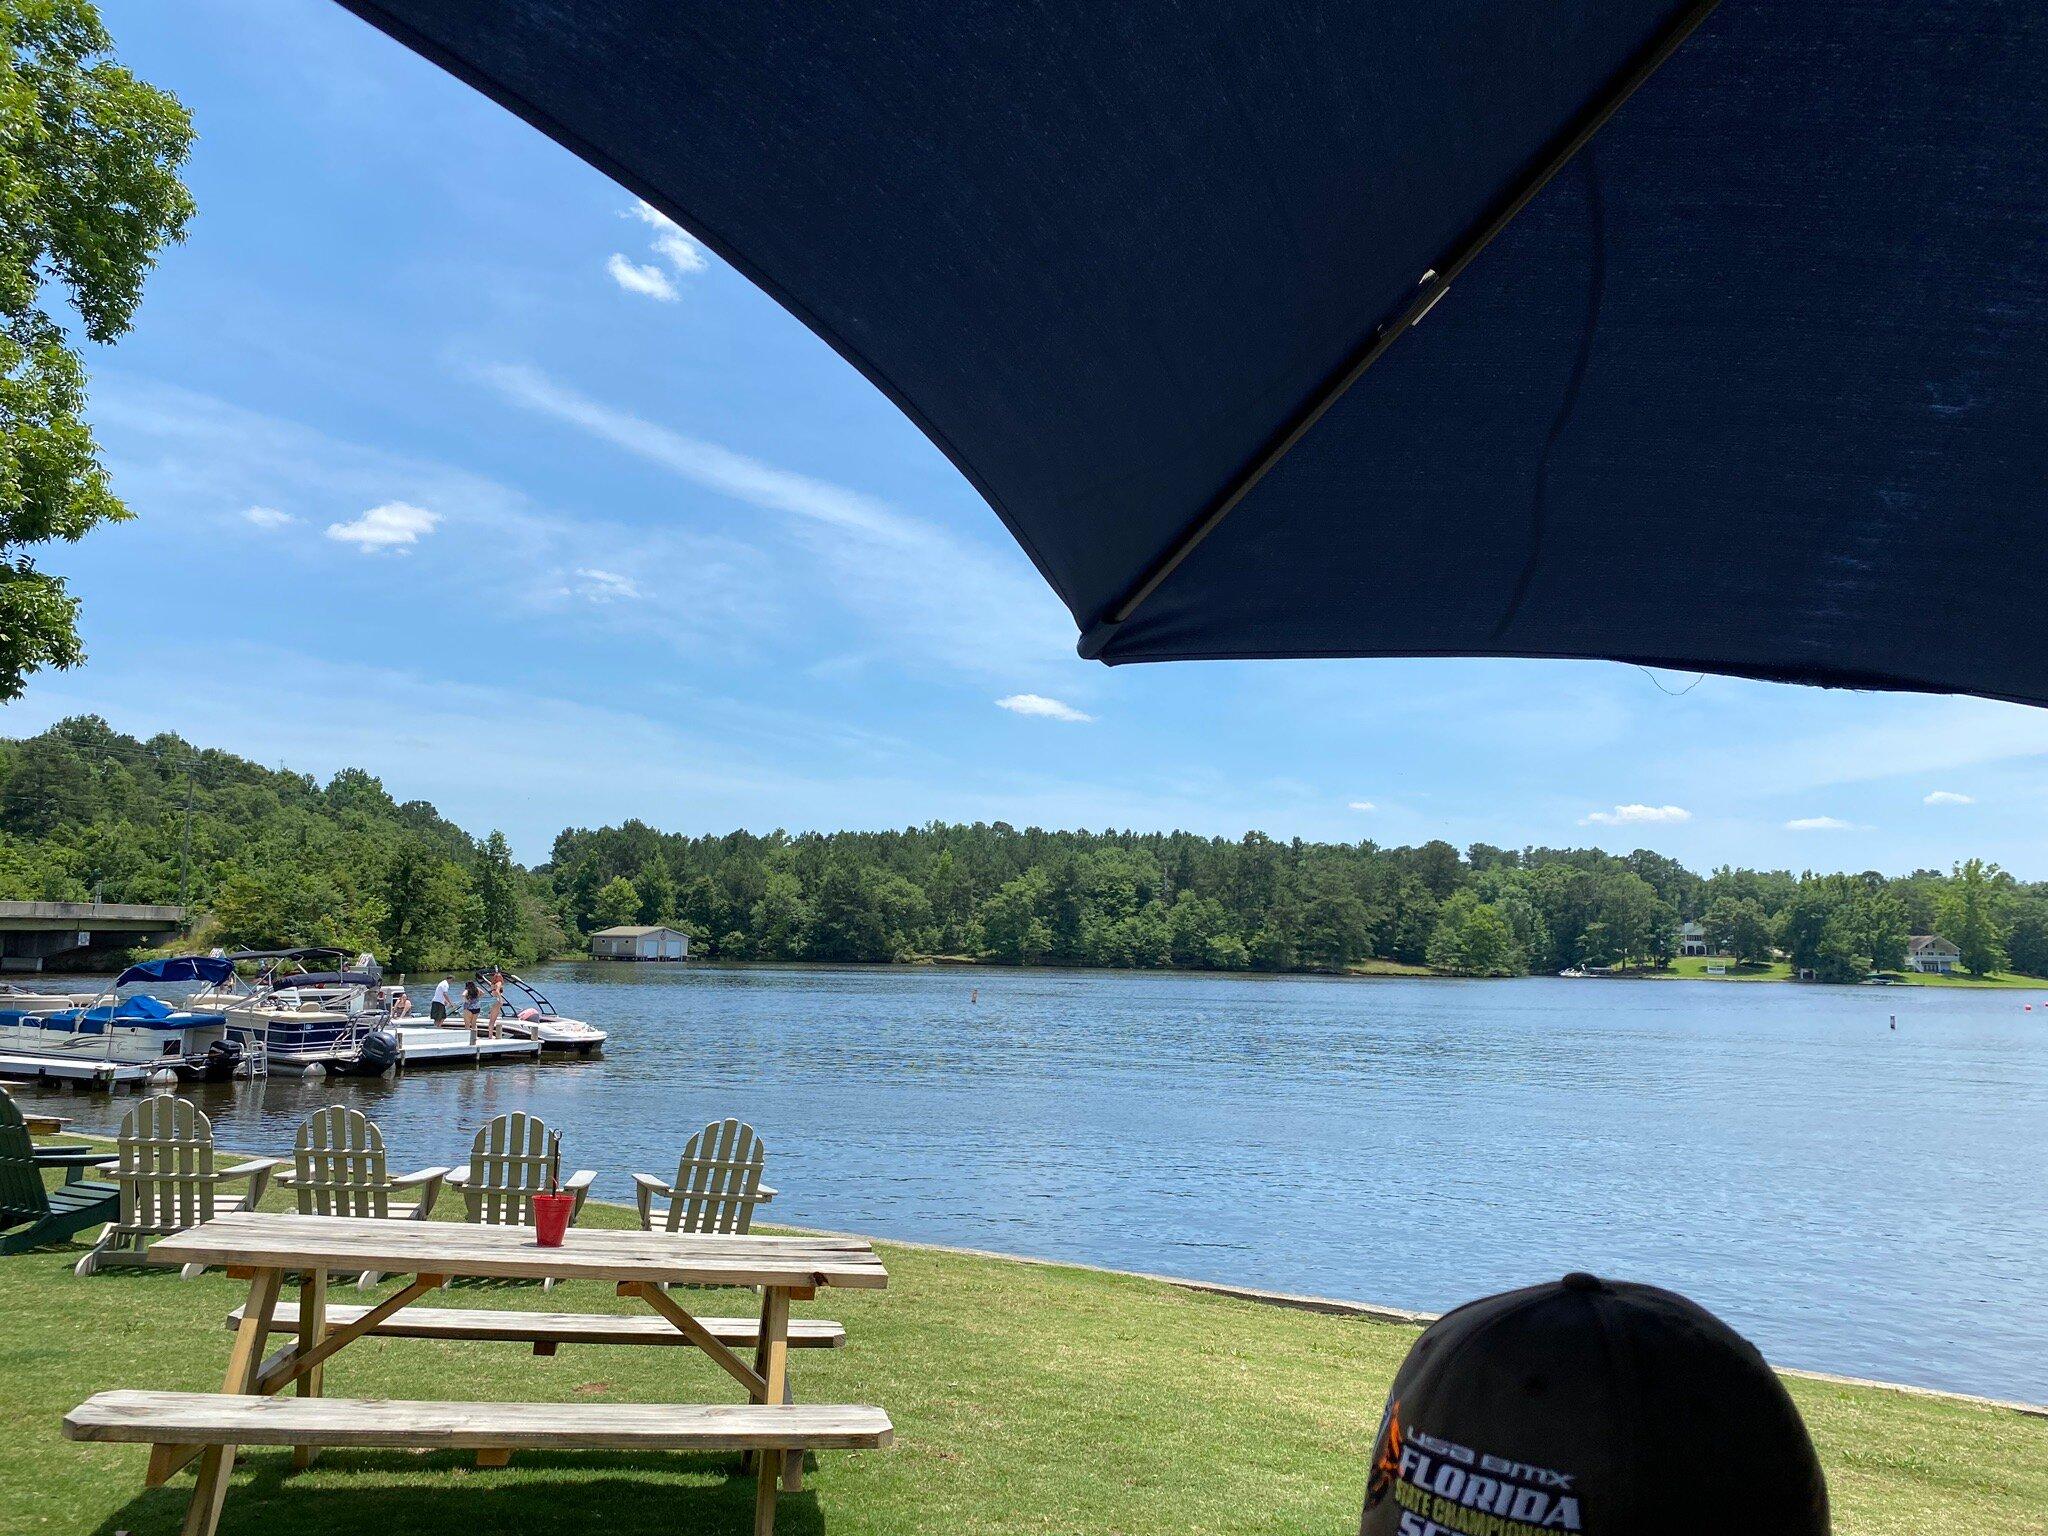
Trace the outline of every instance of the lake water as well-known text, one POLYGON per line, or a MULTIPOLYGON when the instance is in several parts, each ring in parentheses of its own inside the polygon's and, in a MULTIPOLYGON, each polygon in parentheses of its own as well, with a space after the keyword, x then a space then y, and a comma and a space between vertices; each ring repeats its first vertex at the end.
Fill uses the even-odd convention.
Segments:
MULTIPOLYGON (((773 1219, 1430 1309, 1579 1268, 1676 1287, 1724 1315, 1780 1363, 2048 1402, 2048 999, 2015 992, 1610 981, 1370 981, 1034 971, 564 965, 533 973, 561 1010, 612 1031, 603 1060, 310 1084, 291 1078, 199 1092, 227 1145, 281 1152, 303 1113, 333 1099, 358 1105, 380 1122, 399 1166, 461 1161, 474 1128, 491 1114, 523 1107, 565 1131, 565 1165, 600 1169, 599 1194, 630 1200, 630 1169, 669 1175, 689 1131, 727 1113, 752 1121, 768 1142, 773 1219)), ((81 1129, 110 1126, 122 1102, 74 1098, 81 1129)))

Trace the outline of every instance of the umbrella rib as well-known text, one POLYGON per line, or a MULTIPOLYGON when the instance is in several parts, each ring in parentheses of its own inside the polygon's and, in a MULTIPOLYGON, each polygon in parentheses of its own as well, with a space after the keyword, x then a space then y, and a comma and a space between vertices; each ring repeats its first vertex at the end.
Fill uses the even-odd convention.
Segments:
POLYGON ((1605 95, 1587 104, 1554 144, 1553 148, 1439 268, 1426 272, 1396 318, 1380 326, 1338 367, 1191 524, 1154 560, 1127 593, 1082 631, 1076 649, 1084 659, 1100 659, 1118 631, 1192 553, 1402 334, 1422 319, 1461 273, 1695 31, 1716 8, 1720 0, 1695 0, 1660 34, 1643 47, 1605 95))

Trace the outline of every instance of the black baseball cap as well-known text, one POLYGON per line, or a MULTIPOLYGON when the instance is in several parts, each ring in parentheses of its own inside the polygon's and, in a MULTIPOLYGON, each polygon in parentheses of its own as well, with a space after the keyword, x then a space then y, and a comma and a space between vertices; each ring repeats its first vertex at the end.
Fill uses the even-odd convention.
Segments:
POLYGON ((1379 1428, 1360 1528, 1361 1536, 1545 1536, 1823 1536, 1830 1530, 1826 1485, 1807 1430, 1785 1388, 1754 1346, 1698 1304, 1667 1290, 1574 1272, 1561 1280, 1476 1300, 1442 1317, 1422 1334, 1396 1375, 1379 1428))

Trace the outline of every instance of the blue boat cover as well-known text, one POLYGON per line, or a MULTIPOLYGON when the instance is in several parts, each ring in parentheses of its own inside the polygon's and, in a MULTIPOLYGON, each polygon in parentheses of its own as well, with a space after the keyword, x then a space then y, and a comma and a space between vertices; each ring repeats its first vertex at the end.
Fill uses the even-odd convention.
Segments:
MULTIPOLYGON (((110 1007, 102 1003, 82 1012, 83 1032, 100 1033, 110 1022, 118 1027, 149 1028, 177 1031, 224 1026, 226 1015, 216 1012, 196 1012, 185 1010, 145 994, 127 998, 110 1007)), ((70 1030, 81 1026, 81 1009, 67 1009, 44 1016, 42 1023, 46 1028, 70 1030)))
POLYGON ((127 968, 116 979, 116 987, 146 982, 180 982, 201 981, 217 985, 232 979, 235 966, 225 958, 206 956, 181 956, 141 961, 127 968))
POLYGON ((983 494, 1075 616, 1085 651, 1111 663, 1192 657, 1459 654, 1601 657, 1824 684, 1962 691, 2048 702, 2048 536, 2048 9, 2035 0, 1837 0, 1829 5, 1661 0, 1300 0, 1251 7, 1229 0, 849 0, 829 6, 690 0, 341 0, 507 106, 683 224, 790 309, 899 404, 983 494), (1260 470, 1388 333, 1399 336, 1261 478, 1260 470), (1482 236, 1557 162, 1566 167, 1461 271, 1482 236), (1648 78, 1582 152, 1563 157, 1633 80, 1648 78), (1458 279, 1415 329, 1400 331, 1448 272, 1458 279))

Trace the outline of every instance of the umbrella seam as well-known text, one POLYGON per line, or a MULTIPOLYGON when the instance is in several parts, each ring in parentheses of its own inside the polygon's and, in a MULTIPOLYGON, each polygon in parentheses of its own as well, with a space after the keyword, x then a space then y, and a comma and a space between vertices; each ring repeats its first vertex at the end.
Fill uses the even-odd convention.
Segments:
POLYGON ((1602 311, 1606 264, 1606 227, 1600 179, 1594 144, 1588 143, 1579 158, 1586 176, 1586 205, 1589 234, 1586 310, 1577 351, 1556 411, 1539 457, 1531 498, 1529 551, 1501 616, 1490 637, 1491 642, 1501 642, 1515 623, 1533 587, 1545 555, 1553 458, 1559 443, 1575 413, 1591 363, 1602 311))
POLYGON ((474 66, 452 48, 392 13, 378 0, 336 0, 346 10, 495 103, 678 224, 810 330, 880 392, 933 443, 991 509, 1078 624, 1080 614, 1023 523, 1013 517, 979 469, 883 369, 850 340, 746 256, 713 225, 696 217, 691 210, 498 76, 474 66))

